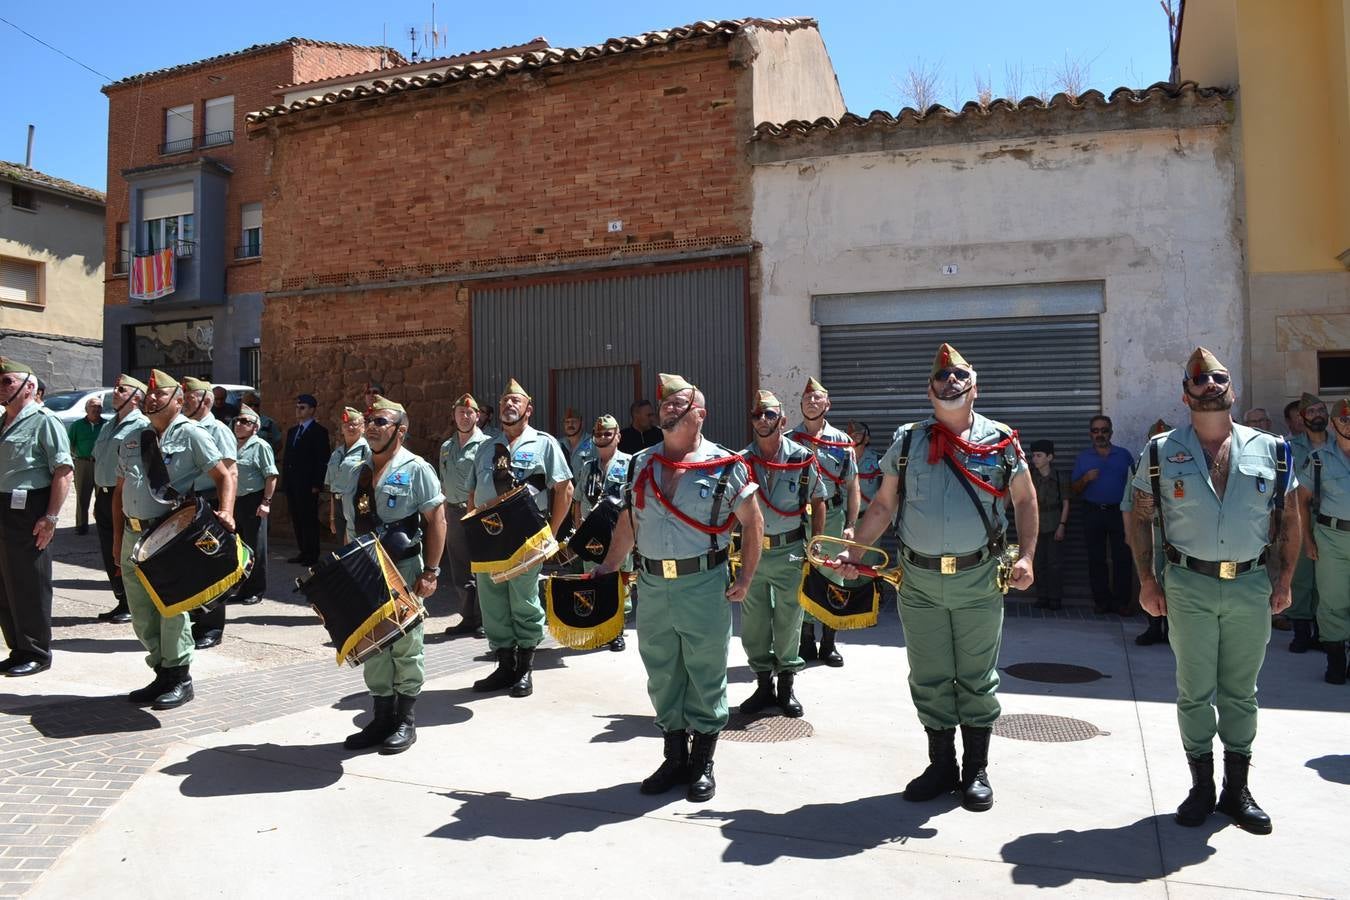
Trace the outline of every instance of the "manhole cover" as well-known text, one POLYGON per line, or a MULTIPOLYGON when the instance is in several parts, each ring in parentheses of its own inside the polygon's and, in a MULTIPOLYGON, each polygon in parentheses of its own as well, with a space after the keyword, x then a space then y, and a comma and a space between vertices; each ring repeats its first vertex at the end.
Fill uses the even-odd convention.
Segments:
POLYGON ((1066 742, 1083 741, 1108 734, 1089 722, 1073 718, 1038 714, 1010 714, 1001 716, 994 725, 994 734, 1008 739, 1038 742, 1066 742))
POLYGON ((721 735, 721 739, 738 742, 784 742, 810 737, 814 734, 813 726, 803 718, 790 718, 782 716, 751 718, 733 714, 721 735))
POLYGON ((1024 680, 1058 684, 1069 684, 1084 683, 1111 677, 1089 667, 1068 664, 1039 662, 1027 662, 1010 665, 1002 670, 1008 674, 1024 680))

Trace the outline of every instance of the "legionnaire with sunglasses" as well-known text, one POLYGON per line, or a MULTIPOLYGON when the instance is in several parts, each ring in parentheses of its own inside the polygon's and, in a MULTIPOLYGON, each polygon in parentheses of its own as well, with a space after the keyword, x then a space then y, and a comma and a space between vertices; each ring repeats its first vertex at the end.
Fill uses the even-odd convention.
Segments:
MULTIPOLYGON (((614 416, 605 414, 595 420, 589 442, 592 451, 589 455, 579 457, 580 467, 576 472, 573 519, 574 524, 579 526, 603 498, 610 497, 621 500, 633 456, 618 450, 619 424, 614 416)), ((622 652, 626 647, 625 636, 621 633, 607 645, 612 652, 622 652)), ((631 590, 625 597, 624 611, 625 617, 632 612, 631 590)), ((633 569, 631 556, 621 566, 621 572, 630 573, 633 569)), ((598 564, 582 561, 583 571, 592 572, 598 564)))
POLYGON ((0 630, 10 653, 0 664, 6 676, 19 677, 40 673, 51 667, 52 564, 48 547, 55 534, 59 513, 73 483, 73 464, 67 431, 55 414, 40 405, 36 398, 38 380, 28 365, 0 357, 0 403, 4 408, 3 428, 0 432, 0 630))
POLYGON ((485 636, 474 576, 471 571, 468 546, 462 519, 468 509, 469 488, 468 483, 479 447, 490 438, 478 426, 480 406, 471 394, 465 393, 455 401, 453 416, 455 432, 440 446, 438 462, 442 491, 446 499, 447 546, 445 558, 448 578, 460 602, 460 622, 445 629, 445 634, 452 637, 470 634, 480 638, 485 636))
POLYGON ((1180 825, 1201 826, 1216 808, 1212 741, 1217 732, 1224 748, 1224 783, 1216 806, 1244 829, 1261 835, 1271 831, 1271 821, 1248 791, 1248 771, 1257 724, 1257 681, 1270 635, 1272 612, 1280 612, 1290 604, 1290 581, 1300 545, 1300 518, 1296 509, 1286 509, 1286 495, 1297 487, 1290 449, 1285 439, 1232 422, 1231 412, 1236 396, 1228 369, 1208 350, 1198 347, 1185 364, 1182 399, 1190 413, 1190 422, 1151 439, 1141 455, 1133 482, 1134 500, 1130 543, 1141 584, 1140 603, 1150 615, 1167 615, 1176 665, 1178 722, 1194 785, 1174 816, 1180 825), (1161 585, 1154 571, 1152 531, 1155 513, 1167 563, 1161 585))
POLYGON ((803 614, 799 599, 803 573, 802 560, 805 539, 820 533, 826 521, 826 489, 811 449, 785 436, 781 401, 770 391, 759 391, 750 416, 755 439, 741 454, 749 466, 751 478, 759 487, 756 496, 765 525, 760 562, 741 608, 741 637, 750 667, 757 679, 756 691, 739 707, 742 714, 755 715, 772 708, 791 718, 801 717, 804 711, 794 692, 795 676, 806 665, 800 653, 803 614))
POLYGON ((742 458, 701 435, 708 412, 704 394, 680 375, 659 374, 658 405, 663 442, 636 455, 628 490, 630 514, 620 515, 606 560, 595 570, 599 575, 616 571, 635 546, 641 559, 638 583, 641 597, 637 625, 640 655, 648 676, 647 689, 664 737, 664 762, 640 786, 644 794, 660 794, 687 783, 687 800, 701 803, 714 797, 713 760, 718 737, 728 719, 727 667, 732 621, 729 603, 745 599, 760 560, 764 522, 757 503, 747 502, 757 489, 742 458), (727 561, 732 527, 739 521, 742 531, 741 572, 732 584, 727 561))
MULTIPOLYGON (((935 415, 901 427, 881 463, 883 481, 854 539, 871 545, 894 520, 900 537, 903 579, 898 592, 900 614, 905 633, 911 697, 927 734, 930 765, 904 789, 904 799, 920 803, 959 790, 966 810, 983 811, 993 806, 993 794, 986 771, 991 730, 999 715, 997 662, 1001 640, 1004 604, 997 571, 1006 546, 1003 528, 1006 501, 1012 504, 1021 549, 1007 580, 1011 588, 1031 588, 1038 523, 1037 500, 1028 467, 1014 430, 974 412, 978 374, 956 349, 944 343, 935 355, 927 391, 935 415), (954 735, 960 726, 964 753, 958 769, 954 735)), ((840 561, 859 561, 850 554, 841 554, 840 561)), ((843 574, 853 576, 852 565, 843 574)))
MULTIPOLYGON (((810 448, 815 453, 819 471, 823 478, 828 512, 823 534, 851 539, 860 513, 860 493, 857 462, 853 452, 853 440, 849 435, 829 423, 826 418, 831 405, 828 390, 812 376, 805 386, 801 400, 802 423, 787 435, 794 441, 810 448)), ((844 662, 836 647, 836 630, 822 624, 821 640, 818 650, 814 635, 814 618, 806 614, 802 628, 801 653, 805 660, 819 659, 830 667, 841 667, 844 662)), ((822 572, 829 581, 842 584, 840 575, 832 569, 822 572)))
POLYGON ((267 585, 268 523, 279 474, 272 448, 260 435, 260 418, 258 413, 242 402, 232 424, 237 445, 236 456, 237 491, 235 512, 239 536, 253 552, 253 567, 248 577, 236 590, 230 601, 245 605, 253 605, 261 601, 267 585))
POLYGON ((1329 419, 1334 439, 1314 448, 1300 471, 1299 500, 1307 532, 1304 539, 1304 554, 1314 562, 1319 599, 1317 617, 1323 649, 1327 655, 1325 682, 1343 685, 1347 680, 1347 641, 1350 637, 1350 397, 1344 397, 1334 403, 1329 419))
MULTIPOLYGON (((480 506, 522 484, 531 484, 538 492, 534 500, 550 519, 550 528, 556 536, 570 513, 573 494, 572 475, 565 450, 553 436, 533 429, 529 423, 534 408, 529 393, 512 377, 503 392, 498 404, 501 433, 480 445, 468 483, 470 508, 480 506)), ((497 669, 472 685, 475 691, 486 692, 509 688, 512 697, 526 697, 532 695, 532 668, 535 649, 543 640, 546 616, 539 598, 538 577, 542 561, 501 584, 494 583, 488 574, 478 573, 477 592, 489 646, 497 658, 497 669)))
MULTIPOLYGON (((371 455, 362 465, 372 473, 370 503, 378 524, 387 525, 415 519, 420 529, 420 538, 402 559, 394 555, 394 561, 408 588, 421 599, 434 594, 440 572, 439 563, 445 543, 444 501, 434 467, 404 447, 409 419, 403 405, 379 395, 365 415, 366 437, 371 455)), ((344 748, 360 750, 378 747, 382 755, 402 753, 416 741, 414 708, 425 679, 423 622, 418 623, 363 664, 362 675, 373 699, 373 718, 364 728, 346 738, 344 748)), ((360 478, 342 497, 347 522, 357 523, 356 496, 360 488, 360 478)))
MULTIPOLYGON (((183 393, 183 414, 206 430, 217 444, 221 459, 236 482, 236 504, 238 499, 236 456, 239 446, 231 427, 212 414, 214 394, 211 382, 188 376, 182 379, 183 393)), ((192 610, 190 616, 195 649, 209 649, 221 643, 226 622, 226 601, 223 597, 212 605, 192 610)), ((203 474, 193 483, 193 492, 207 500, 214 508, 218 508, 219 497, 210 476, 203 474)))
POLYGON ((153 438, 163 459, 171 488, 179 494, 188 494, 200 475, 208 475, 218 495, 214 514, 233 532, 236 481, 233 472, 225 464, 219 447, 206 430, 182 414, 184 390, 176 379, 156 368, 148 381, 143 409, 149 420, 149 428, 129 435, 118 447, 118 478, 113 497, 115 553, 119 561, 135 633, 147 651, 146 662, 157 675, 147 686, 130 692, 127 699, 136 704, 151 704, 154 709, 172 709, 192 700, 195 694, 190 672, 194 644, 188 613, 163 617, 135 573, 132 552, 138 540, 176 507, 172 500, 161 499, 163 486, 154 486, 144 460, 142 441, 153 438))
POLYGON ((100 432, 94 447, 94 473, 95 487, 94 516, 105 568, 116 602, 114 609, 98 614, 99 621, 121 624, 131 621, 124 584, 114 552, 114 538, 112 498, 117 479, 118 447, 128 437, 150 426, 140 408, 145 396, 146 384, 126 374, 120 374, 110 396, 111 402, 104 407, 114 412, 114 418, 100 432))
MULTIPOLYGON (((1291 604, 1284 614, 1292 626, 1293 637, 1288 647, 1290 652, 1301 653, 1320 648, 1320 641, 1326 640, 1320 634, 1319 624, 1320 580, 1317 576, 1313 560, 1305 553, 1301 552, 1291 580, 1291 604)), ((1305 391, 1297 402, 1296 417, 1304 428, 1290 439, 1295 472, 1307 474, 1310 457, 1315 450, 1331 446, 1328 429, 1329 418, 1326 404, 1319 398, 1305 391)), ((1312 530, 1305 519, 1304 525, 1310 536, 1312 530)))

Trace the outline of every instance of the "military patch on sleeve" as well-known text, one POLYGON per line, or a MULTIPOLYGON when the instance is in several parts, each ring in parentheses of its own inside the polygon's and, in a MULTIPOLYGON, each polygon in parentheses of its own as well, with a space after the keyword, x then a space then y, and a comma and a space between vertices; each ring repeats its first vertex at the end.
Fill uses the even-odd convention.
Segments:
POLYGON ((1179 451, 1171 456, 1167 457, 1167 461, 1175 463, 1182 463, 1191 461, 1195 458, 1189 452, 1183 449, 1179 451))

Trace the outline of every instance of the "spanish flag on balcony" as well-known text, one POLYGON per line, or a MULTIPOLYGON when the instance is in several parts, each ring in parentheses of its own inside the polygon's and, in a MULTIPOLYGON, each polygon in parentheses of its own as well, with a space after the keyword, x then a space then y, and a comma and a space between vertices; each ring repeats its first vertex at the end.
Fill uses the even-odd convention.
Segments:
POLYGON ((156 251, 148 255, 132 257, 129 298, 143 300, 153 300, 167 295, 175 291, 175 253, 172 247, 156 251))

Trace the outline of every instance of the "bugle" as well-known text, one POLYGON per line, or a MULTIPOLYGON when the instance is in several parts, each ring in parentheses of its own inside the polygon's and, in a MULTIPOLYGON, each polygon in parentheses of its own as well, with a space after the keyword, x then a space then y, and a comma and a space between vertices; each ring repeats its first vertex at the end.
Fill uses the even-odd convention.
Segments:
POLYGON ((836 562, 834 557, 825 555, 822 551, 822 545, 831 544, 847 549, 856 549, 866 552, 876 553, 882 557, 881 564, 874 566, 852 562, 861 577, 882 579, 898 589, 903 577, 900 567, 888 567, 890 556, 885 550, 879 547, 828 535, 818 535, 811 538, 808 542, 806 550, 808 561, 815 566, 839 570, 843 565, 836 562))

